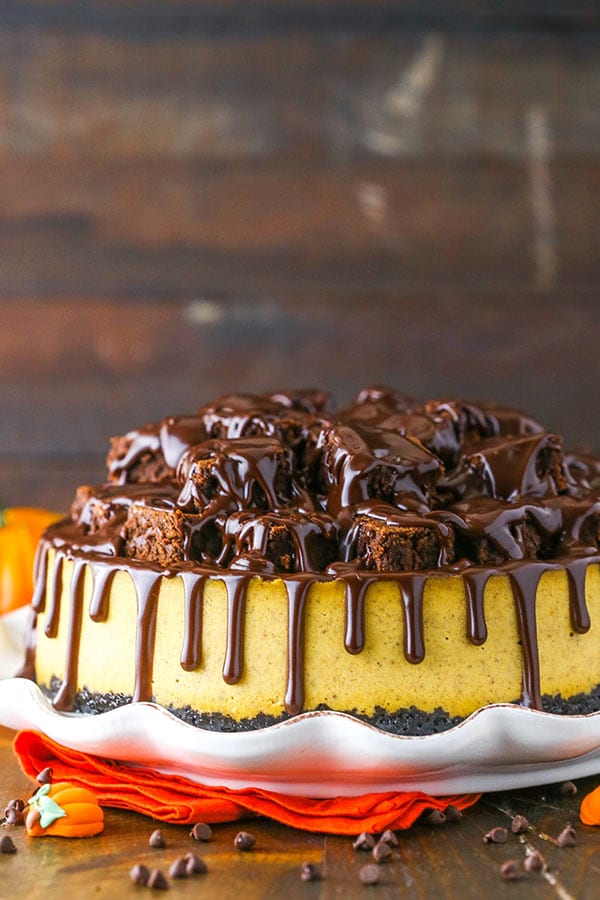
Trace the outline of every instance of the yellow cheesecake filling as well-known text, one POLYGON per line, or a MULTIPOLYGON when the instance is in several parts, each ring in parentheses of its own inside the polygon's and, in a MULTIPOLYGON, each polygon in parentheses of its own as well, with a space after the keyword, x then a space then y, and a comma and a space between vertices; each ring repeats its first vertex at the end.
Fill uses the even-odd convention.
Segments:
POLYGON ((165 574, 127 560, 91 561, 48 547, 44 575, 38 583, 35 672, 38 683, 63 682, 55 705, 68 709, 78 691, 121 694, 129 699, 152 700, 175 710, 186 707, 206 713, 225 713, 236 721, 252 719, 261 714, 276 717, 324 707, 372 717, 378 709, 392 713, 413 707, 430 714, 441 707, 450 717, 463 717, 486 704, 515 701, 527 693, 568 697, 591 691, 600 681, 599 635, 600 609, 600 574, 594 560, 578 560, 579 579, 555 563, 535 563, 536 590, 533 601, 520 602, 513 575, 487 573, 474 605, 463 575, 365 577, 354 592, 345 579, 266 579, 245 573, 223 577, 186 572, 165 574), (577 610, 590 620, 587 631, 577 627, 577 610), (576 596, 574 581, 583 582, 584 596, 576 596))

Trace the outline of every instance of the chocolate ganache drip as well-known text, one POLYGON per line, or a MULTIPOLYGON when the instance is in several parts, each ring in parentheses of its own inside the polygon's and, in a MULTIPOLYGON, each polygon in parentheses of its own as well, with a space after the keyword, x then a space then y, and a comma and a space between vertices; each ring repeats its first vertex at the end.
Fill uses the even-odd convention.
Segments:
POLYGON ((267 579, 283 578, 288 600, 288 672, 284 708, 293 716, 304 707, 304 620, 312 583, 337 579, 345 588, 345 649, 351 655, 362 652, 365 641, 364 601, 369 585, 382 578, 398 583, 406 660, 417 666, 426 653, 423 625, 423 593, 427 578, 461 576, 465 587, 467 638, 477 646, 487 639, 483 592, 492 575, 505 575, 511 584, 522 647, 522 704, 542 708, 536 624, 536 591, 543 573, 561 569, 567 572, 572 629, 582 634, 591 627, 585 597, 586 571, 600 560, 600 460, 590 452, 563 454, 561 438, 516 409, 444 398, 422 403, 393 389, 377 386, 364 389, 350 406, 336 413, 327 392, 311 390, 223 396, 191 415, 171 416, 111 440, 107 484, 79 488, 69 518, 47 530, 38 550, 33 612, 46 611, 46 636, 56 637, 61 603, 70 603, 65 678, 53 702, 60 709, 71 709, 76 690, 79 638, 84 615, 99 623, 108 617, 111 582, 116 571, 128 571, 137 590, 137 618, 135 700, 151 700, 159 577, 180 576, 185 600, 181 667, 188 672, 201 666, 203 595, 207 578, 220 578, 227 589, 227 629, 223 679, 234 685, 244 670, 244 624, 248 586, 257 575, 267 579), (73 560, 70 595, 62 595, 64 560, 73 560), (89 609, 84 609, 84 572, 93 580, 89 609), (48 550, 56 554, 51 581, 47 584, 48 550))

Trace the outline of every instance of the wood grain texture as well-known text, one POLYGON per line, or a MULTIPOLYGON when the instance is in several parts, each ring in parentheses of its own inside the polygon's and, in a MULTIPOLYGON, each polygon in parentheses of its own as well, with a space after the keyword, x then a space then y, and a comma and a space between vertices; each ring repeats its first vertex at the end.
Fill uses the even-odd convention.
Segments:
POLYGON ((273 284, 405 286, 522 286, 545 290, 598 284, 598 197, 600 130, 600 63, 593 38, 584 36, 454 35, 432 29, 376 35, 348 33, 337 27, 320 34, 299 30, 290 34, 138 36, 43 26, 19 30, 0 19, 0 241, 0 296, 158 296, 273 284))
MULTIPOLYGON (((190 839, 187 827, 160 825, 168 847, 151 850, 147 841, 156 824, 144 816, 107 808, 104 833, 96 838, 70 841, 58 838, 28 839, 23 828, 5 827, 18 849, 14 856, 2 856, 3 883, 15 885, 33 900, 56 900, 64 896, 127 897, 141 891, 129 882, 128 871, 136 862, 166 870, 172 861, 191 849, 207 863, 208 875, 170 884, 174 895, 232 898, 242 895, 250 900, 312 898, 316 900, 373 895, 382 898, 467 898, 496 897, 507 893, 516 898, 553 898, 587 900, 597 897, 597 867, 600 839, 596 829, 578 825, 578 807, 582 794, 596 785, 596 779, 579 781, 579 796, 562 798, 552 787, 485 796, 476 807, 466 811, 459 823, 432 828, 417 824, 407 832, 398 833, 400 843, 389 863, 383 865, 380 885, 369 889, 360 884, 357 872, 371 857, 353 850, 351 838, 305 833, 261 819, 213 827, 213 841, 200 844, 190 839), (531 873, 521 881, 504 884, 498 868, 510 857, 522 865, 528 847, 538 849, 547 861, 548 873, 531 873), (241 826, 257 837, 254 851, 243 854, 233 848, 233 838, 241 826), (309 860, 322 866, 323 881, 304 884, 299 878, 301 864, 309 860), (570 822, 577 830, 576 847, 562 850, 551 841, 570 822), (505 845, 485 845, 482 840, 484 833, 501 824, 509 828, 509 838, 505 845), (523 838, 510 834, 510 817, 517 812, 529 818, 531 831, 523 838)), ((0 797, 3 807, 13 797, 27 798, 34 789, 17 767, 10 746, 11 732, 0 728, 0 797)))

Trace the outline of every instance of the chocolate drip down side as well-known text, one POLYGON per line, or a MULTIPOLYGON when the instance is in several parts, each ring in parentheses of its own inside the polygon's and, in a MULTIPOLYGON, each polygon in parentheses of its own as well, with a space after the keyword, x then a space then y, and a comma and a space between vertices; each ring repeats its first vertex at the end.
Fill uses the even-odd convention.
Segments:
MULTIPOLYGON (((88 614, 93 621, 103 621, 108 613, 108 598, 114 571, 127 571, 135 587, 137 602, 136 653, 134 701, 152 700, 152 679, 160 576, 182 577, 184 587, 182 668, 187 671, 196 670, 201 663, 203 591, 209 578, 224 581, 227 597, 227 628, 223 678, 227 684, 236 684, 242 678, 244 665, 244 638, 247 592, 255 573, 221 573, 214 569, 191 568, 189 563, 168 571, 141 565, 135 561, 123 559, 108 561, 99 554, 94 555, 62 545, 53 547, 55 557, 54 570, 37 593, 37 608, 42 611, 47 604, 50 627, 46 627, 46 636, 56 637, 65 558, 73 561, 67 631, 67 656, 63 686, 53 703, 60 710, 71 709, 77 685, 77 663, 83 607, 83 578, 86 566, 91 573, 93 584, 88 614)), ((411 573, 386 573, 384 578, 398 585, 404 637, 404 656, 411 664, 418 664, 425 658, 426 646, 423 629, 423 599, 427 579, 452 576, 462 578, 465 588, 465 616, 467 637, 475 646, 484 643, 487 637, 484 607, 484 593, 489 578, 495 575, 507 576, 512 590, 522 648, 522 705, 541 709, 540 670, 537 640, 536 597, 540 580, 546 572, 565 569, 568 581, 570 617, 578 634, 589 629, 589 618, 585 598, 585 580, 588 567, 600 563, 600 554, 589 554, 553 561, 519 561, 492 568, 449 566, 427 572, 411 573)), ((381 580, 381 574, 362 571, 346 571, 336 575, 304 574, 284 579, 288 602, 288 653, 285 709, 292 716, 304 709, 304 639, 305 617, 311 586, 318 582, 339 580, 344 586, 344 634, 340 636, 348 653, 361 653, 365 643, 365 599, 369 586, 381 580)), ((43 555, 48 554, 52 544, 46 540, 43 555)), ((30 664, 23 676, 31 676, 33 670, 30 664)), ((46 571, 47 561, 40 563, 40 572, 46 571)), ((277 576, 261 575, 267 581, 277 576)))

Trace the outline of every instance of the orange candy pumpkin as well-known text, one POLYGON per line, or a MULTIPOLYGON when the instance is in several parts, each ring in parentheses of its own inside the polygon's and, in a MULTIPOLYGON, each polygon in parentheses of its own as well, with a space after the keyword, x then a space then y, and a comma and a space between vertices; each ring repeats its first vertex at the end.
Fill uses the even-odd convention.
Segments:
POLYGON ((580 818, 583 824, 588 825, 600 825, 600 786, 583 797, 580 808, 580 818))
POLYGON ((69 782, 58 782, 50 785, 43 785, 29 801, 30 809, 26 816, 26 825, 28 836, 36 837, 49 835, 67 837, 86 837, 98 834, 103 830, 104 824, 103 812, 94 794, 86 788, 76 786, 69 782))

